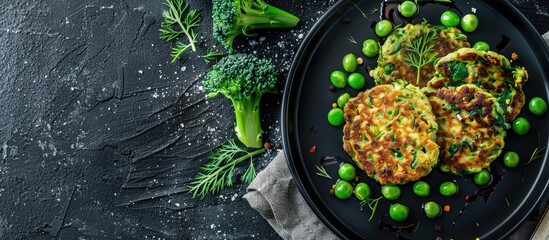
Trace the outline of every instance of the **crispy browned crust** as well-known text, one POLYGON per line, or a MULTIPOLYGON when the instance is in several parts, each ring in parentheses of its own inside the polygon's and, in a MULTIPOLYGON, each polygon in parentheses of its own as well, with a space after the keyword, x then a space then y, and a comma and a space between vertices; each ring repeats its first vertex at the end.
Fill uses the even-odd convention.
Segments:
POLYGON ((397 82, 393 84, 379 85, 365 92, 361 92, 358 96, 350 100, 344 109, 345 127, 344 125, 343 148, 368 175, 382 184, 403 184, 407 182, 417 180, 429 173, 438 160, 439 148, 435 142, 435 135, 438 128, 427 97, 417 87, 401 82, 397 82))
POLYGON ((503 127, 503 111, 497 103, 495 98, 491 94, 472 84, 466 84, 456 87, 444 87, 437 90, 426 89, 426 94, 430 100, 433 111, 437 119, 439 126, 436 141, 440 148, 441 170, 459 175, 478 172, 487 166, 499 156, 504 146, 505 131, 503 127))

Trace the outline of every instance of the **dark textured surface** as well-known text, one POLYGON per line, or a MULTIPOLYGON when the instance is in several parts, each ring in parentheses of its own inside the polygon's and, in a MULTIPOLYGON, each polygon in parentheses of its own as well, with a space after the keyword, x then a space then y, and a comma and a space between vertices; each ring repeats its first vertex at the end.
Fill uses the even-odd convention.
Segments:
MULTIPOLYGON (((193 199, 185 191, 185 184, 193 178, 199 166, 207 160, 207 153, 232 135, 232 109, 226 99, 205 100, 200 79, 209 67, 197 56, 213 45, 210 14, 211 3, 197 0, 188 2, 200 11, 204 19, 199 30, 200 45, 197 53, 184 53, 185 63, 169 64, 169 45, 162 42, 158 36, 163 1, 69 1, 37 0, 3 3, 0 7, 0 55, 3 65, 0 69, 3 80, 0 86, 0 146, 0 239, 125 239, 150 237, 173 239, 275 239, 279 237, 261 216, 242 199, 246 185, 241 185, 201 201, 193 199)), ((272 59, 284 73, 280 77, 281 86, 293 56, 304 36, 316 21, 334 2, 329 0, 307 1, 279 0, 272 3, 297 15, 303 20, 296 29, 261 32, 255 39, 239 38, 237 51, 251 52, 272 59)), ((267 96, 263 102, 264 128, 268 142, 280 143, 279 110, 281 94, 267 96)), ((514 4, 527 16, 541 33, 549 31, 549 2, 542 0, 526 1, 512 0, 514 4)), ((517 234, 531 234, 542 208, 517 234)), ((263 169, 277 152, 272 151, 259 161, 257 167, 263 169)))

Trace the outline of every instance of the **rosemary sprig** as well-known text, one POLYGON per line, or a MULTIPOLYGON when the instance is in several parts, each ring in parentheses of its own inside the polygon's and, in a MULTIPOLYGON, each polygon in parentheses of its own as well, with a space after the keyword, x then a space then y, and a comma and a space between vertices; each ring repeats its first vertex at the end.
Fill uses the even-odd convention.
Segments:
POLYGON ((528 162, 527 162, 522 165, 526 165, 529 164, 535 160, 539 158, 543 157, 543 152, 546 150, 547 146, 541 147, 540 133, 538 131, 538 145, 534 150, 528 162))
POLYGON ((353 36, 349 36, 351 37, 347 37, 348 42, 355 44, 358 44, 356 40, 355 40, 353 36))
POLYGON ((250 160, 250 165, 242 177, 241 181, 248 183, 255 178, 255 169, 253 165, 253 157, 262 154, 267 150, 261 149, 250 152, 240 148, 232 139, 225 144, 215 149, 211 152, 209 157, 210 161, 201 167, 199 172, 195 180, 188 185, 189 193, 193 193, 193 197, 199 196, 202 200, 207 195, 212 195, 225 189, 225 188, 233 185, 233 178, 235 167, 242 162, 246 160, 250 160))
POLYGON ((366 15, 364 11, 359 8, 358 5, 353 2, 353 4, 358 10, 364 18, 369 19, 367 15, 366 15))
POLYGON ((316 175, 330 179, 332 179, 332 178, 328 173, 326 169, 322 166, 316 165, 317 170, 316 175))
POLYGON ((216 61, 217 63, 217 60, 225 55, 225 53, 219 52, 215 52, 215 50, 210 48, 207 51, 207 53, 205 55, 201 56, 207 64, 211 62, 212 61, 216 61))
POLYGON ((360 205, 361 207, 361 211, 363 210, 363 206, 366 205, 369 207, 372 212, 370 216, 369 221, 371 221, 377 209, 377 207, 379 200, 383 197, 381 197, 374 199, 366 198, 362 201, 361 201, 360 205))
POLYGON ((194 53, 196 50, 197 35, 193 29, 198 26, 201 19, 197 10, 193 9, 189 11, 189 4, 183 2, 183 0, 166 0, 165 4, 169 9, 162 13, 163 21, 161 24, 160 35, 160 39, 164 40, 168 42, 178 38, 181 34, 185 35, 188 40, 188 43, 184 43, 180 41, 176 41, 175 45, 172 48, 171 54, 172 58, 172 63, 179 58, 182 53, 190 47, 194 53))
POLYGON ((431 53, 434 49, 434 45, 430 43, 437 38, 437 31, 430 31, 426 26, 427 22, 425 20, 423 23, 424 29, 423 33, 418 37, 413 39, 409 39, 407 45, 408 54, 404 58, 409 66, 417 68, 416 84, 418 84, 421 77, 421 68, 427 64, 435 61, 437 57, 436 55, 431 53))

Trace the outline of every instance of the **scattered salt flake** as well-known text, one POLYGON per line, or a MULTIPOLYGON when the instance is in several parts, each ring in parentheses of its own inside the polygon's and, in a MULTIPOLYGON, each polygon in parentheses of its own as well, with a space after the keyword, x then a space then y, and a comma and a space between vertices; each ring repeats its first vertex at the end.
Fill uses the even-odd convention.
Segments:
POLYGON ((182 66, 180 70, 183 72, 186 71, 186 66, 182 66))
POLYGON ((476 13, 477 9, 473 7, 472 9, 471 7, 471 11, 474 13, 476 13))
POLYGON ((143 74, 143 70, 138 70, 139 75, 140 74, 143 74))
POLYGON ((298 36, 299 39, 302 39, 304 35, 302 34, 304 33, 300 33, 298 36))

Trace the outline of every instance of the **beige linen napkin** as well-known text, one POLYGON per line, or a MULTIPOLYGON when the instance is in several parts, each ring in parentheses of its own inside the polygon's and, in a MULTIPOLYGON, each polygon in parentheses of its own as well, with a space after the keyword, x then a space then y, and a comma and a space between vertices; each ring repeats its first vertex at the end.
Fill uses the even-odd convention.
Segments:
MULTIPOLYGON (((263 171, 259 173, 255 179, 248 188, 248 193, 243 196, 248 201, 252 208, 256 209, 270 224, 279 235, 286 240, 329 239, 339 239, 315 214, 305 201, 297 189, 288 168, 284 154, 281 151, 263 171)), ((521 240, 528 236, 538 223, 536 222, 528 221, 512 235, 508 238, 511 240, 521 240)), ((543 35, 543 37, 549 47, 549 32, 543 35)))

